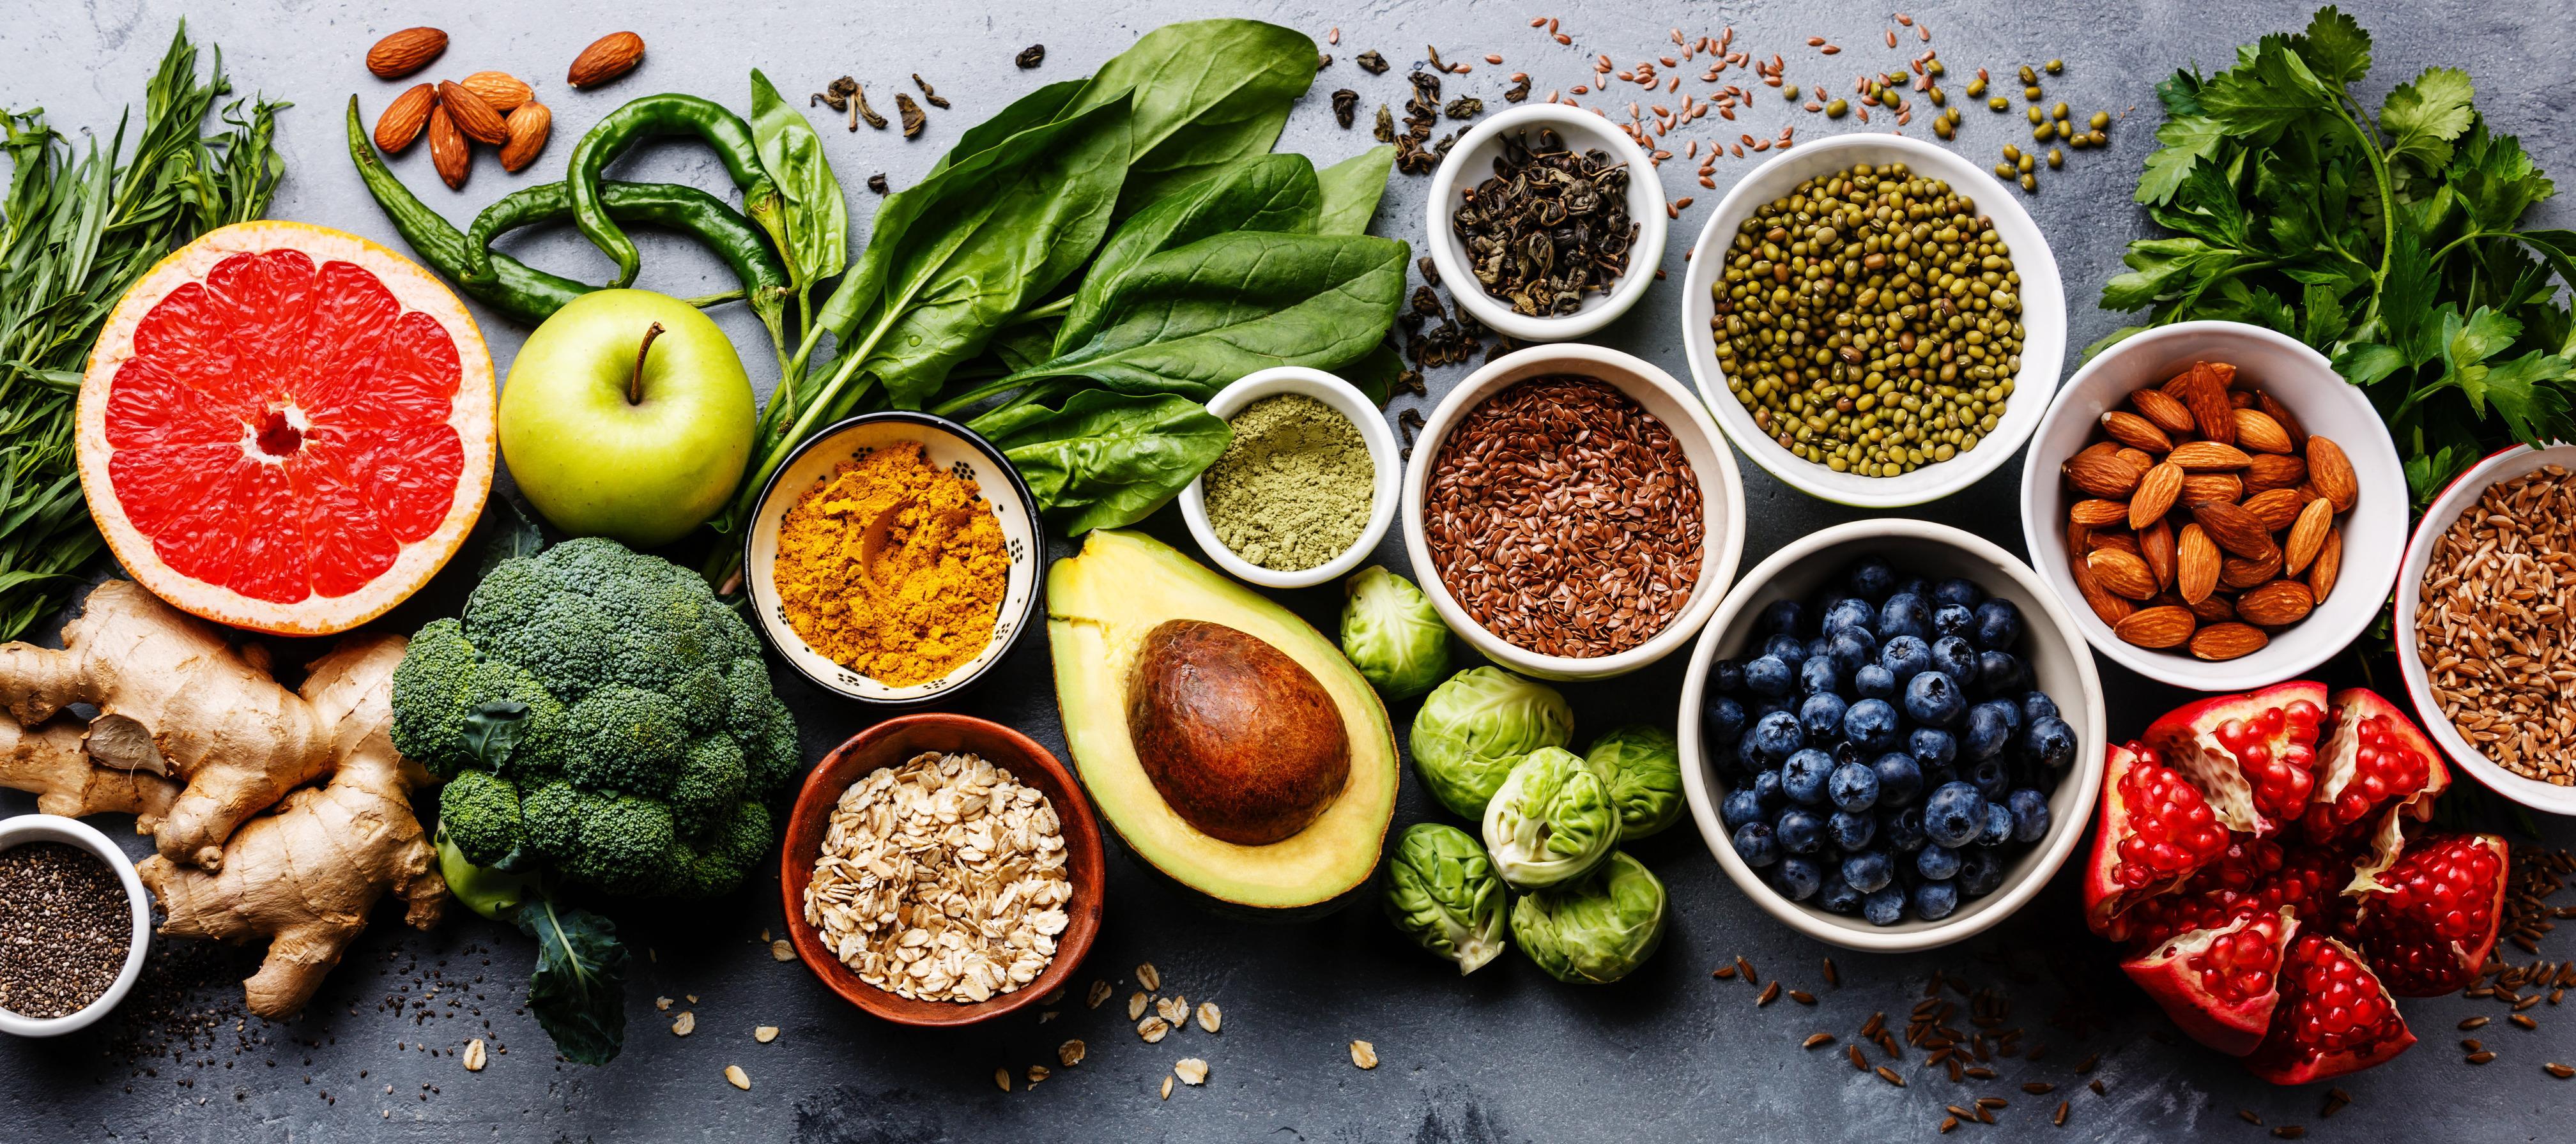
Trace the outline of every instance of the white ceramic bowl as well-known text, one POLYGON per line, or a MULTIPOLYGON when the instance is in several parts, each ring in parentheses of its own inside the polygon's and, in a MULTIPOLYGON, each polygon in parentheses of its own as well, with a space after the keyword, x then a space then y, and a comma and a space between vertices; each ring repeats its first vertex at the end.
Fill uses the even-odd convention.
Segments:
POLYGON ((1678 735, 1686 795, 1694 821, 1719 863, 1742 891, 1773 916, 1816 939, 1855 950, 1904 953, 1952 944, 1986 930, 2034 898, 2064 863, 2087 830, 2099 791, 2106 741, 2104 705, 2098 674, 2072 624, 2073 616, 2024 564, 1990 541, 1948 526, 1904 518, 1852 521, 1808 535, 1771 555, 1730 592, 1693 651, 1681 697, 1678 735), (2077 734, 2076 758, 2050 798, 2050 832, 2016 858, 2000 887, 1938 921, 1907 920, 1885 928, 1783 897, 1738 857, 1719 811, 1727 790, 1712 765, 1702 722, 1713 662, 1746 651, 1763 608, 1779 598, 1811 599, 1828 579, 1862 556, 1884 557, 1908 576, 1967 578, 2021 610, 2025 635, 2020 649, 2038 689, 2049 695, 2077 734))
POLYGON ((1787 484, 1820 499, 1859 507, 1886 508, 1927 503, 1964 489, 2006 463, 2038 424, 2058 375, 2066 338, 2065 298, 2058 271, 2046 239, 2012 192, 1968 159, 1931 143, 1892 134, 1858 134, 1802 143, 1771 158, 1735 184, 1710 217, 1689 257, 1682 310, 1682 340, 1693 377, 1727 436, 1756 463, 1787 484), (1789 193, 1805 180, 1865 163, 1874 166, 1904 162, 1915 174, 1942 179, 1975 202, 2007 245, 2022 282, 2023 363, 1997 427, 1972 450, 1889 479, 1838 472, 1795 455, 1762 431, 1730 388, 1714 352, 1712 287, 1724 270, 1728 247, 1742 222, 1762 206, 1789 193))
POLYGON ((1557 341, 1586 336, 1622 315, 1642 297, 1652 282, 1666 241, 1666 197, 1648 154, 1597 112, 1554 104, 1533 102, 1490 117, 1461 136, 1434 173, 1426 205, 1427 245, 1449 293, 1482 323, 1518 341, 1557 341), (1485 292, 1475 278, 1450 218, 1461 193, 1492 177, 1493 161, 1502 152, 1505 134, 1535 133, 1552 128, 1575 150, 1599 149, 1629 167, 1629 214, 1637 229, 1626 270, 1606 293, 1587 294, 1581 307, 1571 315, 1536 317, 1520 314, 1485 292))
POLYGON ((2107 349, 2068 380, 2047 412, 2029 448, 2021 490, 2024 542, 2040 575, 2075 614, 2077 625, 2097 652, 2157 682, 2200 691, 2242 691, 2299 676, 2349 646, 2367 630, 2386 601, 2406 536, 2409 496, 2398 457, 2381 417, 2361 389, 2346 382, 2316 350, 2273 330, 2231 322, 2186 322, 2139 333, 2107 349), (2070 571, 2063 538, 2073 495, 2061 479, 2060 466, 2094 437, 2102 413, 2122 406, 2130 392, 2167 381, 2197 360, 2235 364, 2239 375, 2288 406, 2308 432, 2326 436, 2344 449, 2358 476, 2360 493, 2355 510, 2338 519, 2344 535, 2340 571, 2329 597, 2305 620, 2274 634, 2265 648, 2234 660, 2207 663, 2183 651, 2150 650, 2126 643, 2084 602, 2070 571))
POLYGON ((1040 594, 1039 579, 1045 565, 1045 530, 1033 511, 1034 497, 1002 453, 986 439, 947 419, 913 411, 886 411, 853 417, 816 432, 784 461, 763 488, 745 534, 744 582, 750 594, 756 626, 794 669, 821 687, 848 698, 891 707, 915 706, 945 698, 979 681, 1033 624, 1040 594), (920 441, 932 464, 970 475, 996 519, 1011 563, 992 638, 977 655, 941 677, 895 688, 853 671, 810 647, 786 621, 774 580, 780 526, 786 513, 835 467, 880 446, 920 441))
POLYGON ((2576 445, 2561 444, 2538 450, 2518 445, 2490 456, 2461 474, 2433 500, 2417 525, 2396 572, 2394 633, 2401 673, 2420 723, 2456 764, 2490 789, 2525 806, 2559 815, 2576 815, 2576 786, 2563 786, 2517 775, 2492 761, 2456 730, 2433 697, 2427 671, 2417 654, 2414 634, 2421 601, 2421 588, 2436 541, 2495 484, 2553 464, 2576 471, 2576 445))
POLYGON ((1526 675, 1555 680, 1592 680, 1625 674, 1660 660, 1686 642, 1715 612, 1740 561, 1745 531, 1745 505, 1740 473, 1699 401, 1668 374, 1648 362, 1619 351, 1587 345, 1561 344, 1525 348, 1484 365, 1449 391, 1417 435, 1403 493, 1404 540, 1421 587, 1449 627, 1489 660, 1526 675), (1447 435, 1467 414, 1499 391, 1528 378, 1562 374, 1586 376, 1618 389, 1667 426, 1691 466, 1702 495, 1704 544, 1700 576, 1684 606, 1664 629, 1637 646, 1609 656, 1582 658, 1540 654, 1506 641, 1477 622, 1455 599, 1436 572, 1425 535, 1423 509, 1433 464, 1447 435))
POLYGON ((1226 573, 1252 584, 1275 589, 1304 588, 1328 582, 1350 573, 1376 548, 1394 519, 1403 465, 1399 447, 1381 409, 1357 389, 1333 374, 1306 367, 1280 366, 1254 372, 1225 387, 1206 403, 1210 413, 1228 420, 1257 400, 1292 393, 1316 399, 1350 420, 1363 438, 1375 469, 1369 517, 1356 542, 1331 561, 1305 570, 1286 572, 1256 566, 1240 557, 1217 537, 1206 516, 1203 477, 1192 480, 1178 499, 1187 527, 1206 555, 1226 573))
POLYGON ((132 989, 145 960, 152 934, 150 904, 131 859, 100 831, 74 819, 36 812, 0 820, 0 850, 32 842, 57 842, 75 846, 97 857, 116 873, 130 906, 132 930, 128 954, 117 977, 105 992, 83 1009, 55 1018, 32 1018, 0 1008, 0 1032, 25 1037, 53 1037, 88 1027, 117 1006, 132 989))

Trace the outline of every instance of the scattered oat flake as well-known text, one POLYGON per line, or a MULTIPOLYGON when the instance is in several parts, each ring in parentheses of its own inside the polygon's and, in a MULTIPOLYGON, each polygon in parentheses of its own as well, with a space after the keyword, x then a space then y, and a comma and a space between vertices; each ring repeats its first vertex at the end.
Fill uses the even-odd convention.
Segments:
POLYGON ((684 1037, 690 1035, 694 1030, 696 1023, 693 1011, 682 1011, 671 1025, 671 1031, 674 1035, 684 1037))
POLYGON ((1027 1082, 1029 1087, 1033 1089, 1038 1083, 1046 1079, 1051 1075, 1051 1071, 1043 1065, 1030 1065, 1027 1070, 1027 1082))
POLYGON ((654 1004, 657 1011, 668 1011, 675 1001, 672 998, 665 996, 656 997, 654 1004))
POLYGON ((462 1054, 463 1067, 470 1072, 479 1072, 485 1067, 487 1058, 486 1042, 480 1038, 473 1038, 467 1043, 462 1054))
POLYGON ((1379 1062, 1378 1055, 1371 1042, 1364 1040, 1352 1040, 1349 1047, 1350 1056, 1354 1065, 1363 1070, 1370 1070, 1376 1068, 1379 1062))
POLYGON ((1146 1043, 1157 1043, 1166 1037, 1171 1030, 1171 1026, 1160 1016, 1150 1016, 1143 1019, 1137 1026, 1137 1032, 1146 1043))
POLYGON ((1218 1006, 1212 1002, 1203 1002, 1197 1007, 1196 1018, 1203 1030, 1212 1034, 1220 1031, 1222 1016, 1218 1006))
POLYGON ((1043 996, 1040 1000, 1040 1004, 1049 1007, 1060 1005, 1067 995, 1067 987, 1061 986, 1043 996))
POLYGON ((795 960, 797 956, 792 944, 788 941, 783 939, 771 941, 770 947, 772 956, 775 961, 783 962, 795 960))
POLYGON ((1147 993, 1139 991, 1131 995, 1128 1002, 1128 1017, 1131 1021, 1139 1019, 1143 1016, 1151 1001, 1151 997, 1147 993))
POLYGON ((1005 1093, 1011 1092, 1013 1087, 1012 1075, 1008 1067, 998 1067, 994 1070, 993 1078, 998 1088, 1005 1093))
POLYGON ((1057 1049, 1057 1056, 1061 1065, 1070 1068, 1080 1064, 1087 1054, 1087 1045, 1080 1039, 1070 1039, 1061 1043, 1057 1049))
POLYGON ((1095 980, 1088 991, 1086 1002, 1088 1008, 1096 1009, 1113 995, 1114 989, 1106 980, 1095 980))
POLYGON ((780 1032, 779 1026, 757 1026, 754 1035, 756 1042, 764 1044, 773 1042, 778 1036, 780 1032))
POLYGON ((1167 1074, 1162 1081, 1160 1093, 1161 1099, 1168 1101, 1174 1086, 1174 1079, 1167 1074))
POLYGON ((1184 1058, 1175 1064, 1174 1073, 1185 1085, 1198 1086, 1203 1084, 1208 1074, 1209 1064, 1201 1058, 1184 1058))
POLYGON ((1050 1009, 1041 1012, 1038 1023, 1042 1025, 1055 1019, 1061 1015, 1059 1011, 1050 1009))
POLYGON ((1139 983, 1148 991, 1159 991, 1160 983, 1159 972, 1151 962, 1138 964, 1135 970, 1135 974, 1139 983))
POLYGON ((1175 995, 1158 999, 1155 1012, 1167 1022, 1176 1026, 1186 1024, 1190 1013, 1189 1004, 1184 996, 1175 995))
POLYGON ((727 1065, 723 1074, 727 1082, 741 1090, 748 1091, 751 1087, 751 1082, 746 1072, 738 1065, 727 1065))

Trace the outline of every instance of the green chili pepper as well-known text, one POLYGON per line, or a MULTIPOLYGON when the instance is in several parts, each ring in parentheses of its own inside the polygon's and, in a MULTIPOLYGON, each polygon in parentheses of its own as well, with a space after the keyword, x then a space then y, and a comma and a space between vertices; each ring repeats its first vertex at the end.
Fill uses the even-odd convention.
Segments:
POLYGON ((350 154, 366 185, 397 230, 425 262, 468 294, 505 316, 534 325, 591 287, 528 267, 506 256, 494 256, 490 261, 495 274, 480 284, 465 274, 467 245, 465 237, 436 212, 419 201, 378 159, 360 117, 357 97, 351 96, 347 124, 350 154))
MULTIPOLYGON (((637 249, 610 217, 601 190, 600 170, 640 139, 657 135, 695 134, 711 146, 744 196, 744 211, 781 249, 785 248, 780 192, 764 171, 749 124, 720 104, 684 93, 640 97, 605 116, 575 145, 568 173, 575 225, 619 266, 611 286, 631 286, 640 264, 637 249)), ((486 247, 477 243, 466 252, 470 267, 479 275, 490 262, 486 247)))

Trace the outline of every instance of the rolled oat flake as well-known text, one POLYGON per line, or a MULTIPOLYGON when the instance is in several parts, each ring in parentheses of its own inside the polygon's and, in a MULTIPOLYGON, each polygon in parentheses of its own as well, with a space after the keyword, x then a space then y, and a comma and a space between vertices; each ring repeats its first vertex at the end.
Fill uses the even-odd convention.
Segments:
POLYGON ((132 943, 132 909, 117 873, 85 849, 58 842, 30 842, 0 851, 0 1008, 31 1018, 55 1018, 79 1012, 101 997, 120 975, 132 943))
POLYGON ((1277 571, 1298 571, 1326 564, 1348 550, 1364 531, 1372 506, 1376 466, 1357 427, 1339 412, 1311 396, 1284 394, 1253 402, 1230 419, 1233 436, 1222 456, 1205 472, 1203 487, 1207 520, 1221 542, 1250 564, 1277 571))

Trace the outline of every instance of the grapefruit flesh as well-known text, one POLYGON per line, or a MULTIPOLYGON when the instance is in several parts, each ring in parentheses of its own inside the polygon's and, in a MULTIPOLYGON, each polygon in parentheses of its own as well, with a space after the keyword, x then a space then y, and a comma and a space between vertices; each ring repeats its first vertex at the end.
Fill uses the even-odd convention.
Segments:
POLYGON ((174 254, 143 279, 117 307, 93 356, 80 397, 80 471, 92 511, 114 551, 138 581, 185 611, 237 626, 291 634, 337 633, 377 616, 427 582, 470 531, 488 492, 493 466, 493 372, 479 332, 452 293, 418 266, 358 237, 302 224, 265 222, 221 228, 174 254))

